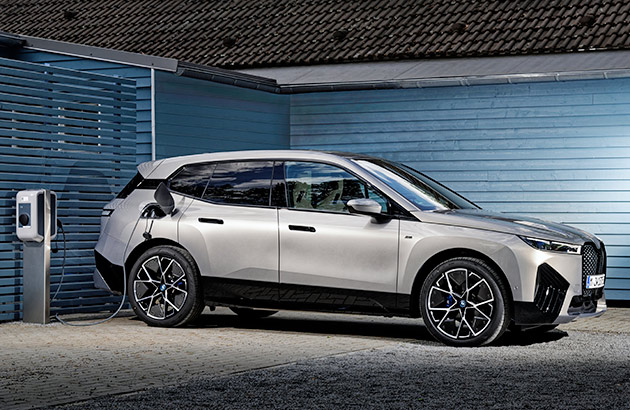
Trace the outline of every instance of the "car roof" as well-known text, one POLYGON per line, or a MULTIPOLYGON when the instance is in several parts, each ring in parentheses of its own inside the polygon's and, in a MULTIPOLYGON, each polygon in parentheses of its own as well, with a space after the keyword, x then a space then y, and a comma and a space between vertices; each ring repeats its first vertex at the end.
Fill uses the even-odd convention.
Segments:
POLYGON ((237 160, 253 160, 257 159, 282 160, 312 160, 329 161, 338 163, 342 163, 350 159, 361 159, 374 158, 361 154, 332 151, 304 150, 247 150, 245 151, 231 151, 197 154, 184 156, 172 157, 160 160, 142 163, 138 167, 139 172, 146 178, 159 179, 166 178, 182 166, 191 164, 216 161, 237 160))

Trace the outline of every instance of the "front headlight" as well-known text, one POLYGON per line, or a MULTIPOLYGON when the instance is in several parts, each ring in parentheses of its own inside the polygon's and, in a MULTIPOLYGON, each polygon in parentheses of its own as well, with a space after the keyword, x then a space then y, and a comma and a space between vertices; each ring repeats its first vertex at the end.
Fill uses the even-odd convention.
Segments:
POLYGON ((579 245, 565 243, 534 238, 519 236, 522 240, 532 247, 539 250, 550 251, 573 254, 581 254, 581 246, 579 245))

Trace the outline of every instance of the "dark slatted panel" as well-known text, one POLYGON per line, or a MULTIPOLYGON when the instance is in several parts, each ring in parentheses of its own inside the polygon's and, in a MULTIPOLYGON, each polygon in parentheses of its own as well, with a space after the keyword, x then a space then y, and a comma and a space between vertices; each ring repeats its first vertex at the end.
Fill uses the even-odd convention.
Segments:
MULTIPOLYGON (((52 312, 62 313, 109 310, 117 306, 120 298, 93 288, 92 275, 94 268, 93 249, 98 236, 101 209, 134 174, 136 158, 136 81, 110 76, 0 58, 0 321, 21 319, 22 285, 22 246, 15 235, 15 196, 17 191, 24 189, 50 188, 58 193, 58 215, 65 227, 68 251, 63 286, 52 306, 52 312)), ((59 251, 51 256, 51 292, 56 290, 61 277, 63 241, 60 233, 52 248, 58 247, 59 251)))

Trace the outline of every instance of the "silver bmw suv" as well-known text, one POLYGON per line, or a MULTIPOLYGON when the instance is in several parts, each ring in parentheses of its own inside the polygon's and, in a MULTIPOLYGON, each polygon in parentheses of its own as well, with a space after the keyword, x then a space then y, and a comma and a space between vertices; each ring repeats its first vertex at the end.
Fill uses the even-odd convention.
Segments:
POLYGON ((127 294, 135 313, 150 326, 181 326, 197 318, 205 306, 226 306, 248 319, 268 316, 280 309, 292 309, 423 318, 425 326, 436 339, 450 345, 471 346, 490 344, 509 328, 533 332, 546 331, 577 318, 600 315, 606 310, 604 291, 606 260, 604 245, 595 235, 561 224, 485 211, 441 184, 406 165, 364 155, 311 151, 286 150, 215 153, 172 158, 140 164, 136 177, 103 209, 100 238, 95 249, 97 287, 127 294))

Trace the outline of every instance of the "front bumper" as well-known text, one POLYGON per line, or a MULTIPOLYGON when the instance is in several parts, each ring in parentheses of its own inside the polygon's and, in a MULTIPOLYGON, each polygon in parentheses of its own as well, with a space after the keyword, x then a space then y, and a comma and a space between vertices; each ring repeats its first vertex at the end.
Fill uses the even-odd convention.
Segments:
POLYGON ((594 317, 598 317, 604 314, 607 309, 607 305, 605 296, 603 293, 599 299, 592 297, 574 296, 570 301, 566 314, 559 315, 553 324, 558 324, 567 323, 578 319, 594 317))
POLYGON ((598 300, 590 299, 586 300, 579 296, 575 296, 572 298, 566 297, 563 301, 563 306, 558 314, 549 315, 542 312, 538 306, 533 302, 514 302, 514 322, 518 325, 536 325, 559 324, 568 323, 578 319, 601 316, 606 312, 607 308, 606 300, 604 295, 598 300))
POLYGON ((562 256, 551 257, 537 267, 535 286, 533 288, 533 302, 514 302, 514 322, 518 325, 535 325, 567 323, 580 318, 601 316, 607 309, 603 288, 586 289, 586 279, 588 275, 606 274, 606 252, 602 243, 597 249, 594 244, 589 243, 591 255, 582 255, 581 259, 566 255, 562 256), (597 255, 594 261, 592 251, 597 255))

